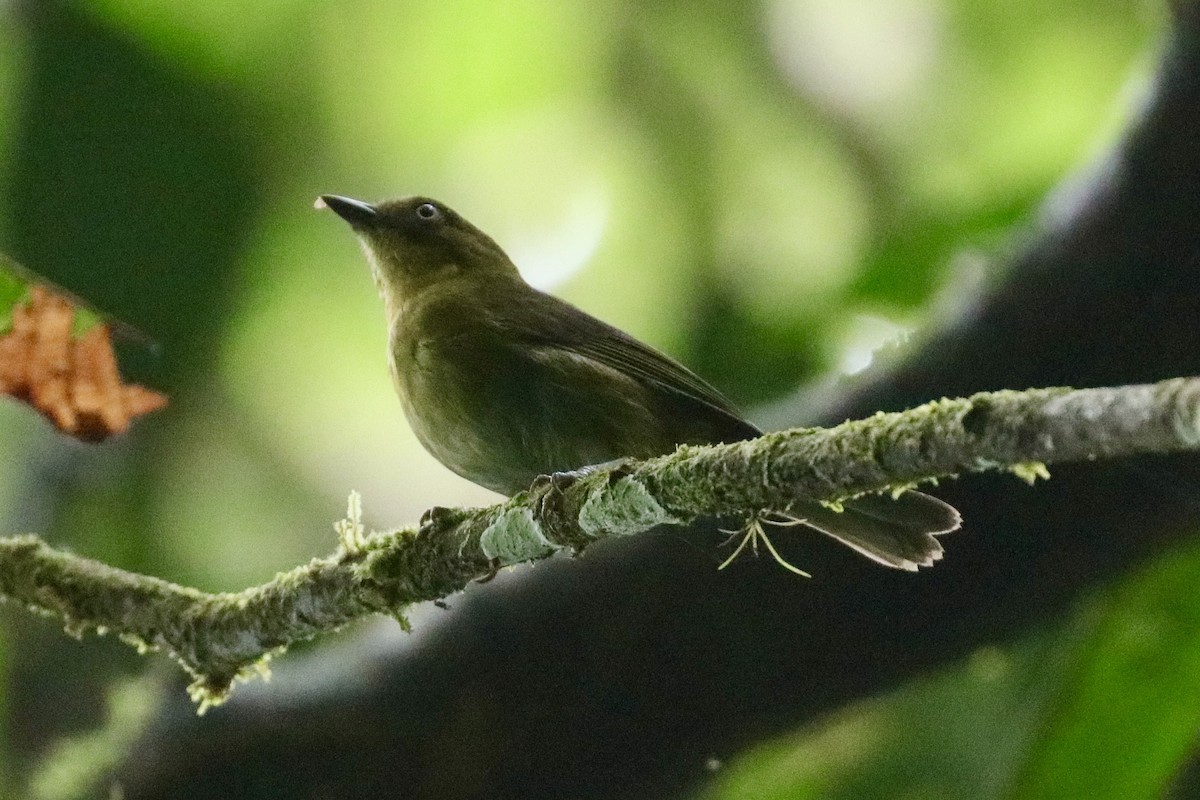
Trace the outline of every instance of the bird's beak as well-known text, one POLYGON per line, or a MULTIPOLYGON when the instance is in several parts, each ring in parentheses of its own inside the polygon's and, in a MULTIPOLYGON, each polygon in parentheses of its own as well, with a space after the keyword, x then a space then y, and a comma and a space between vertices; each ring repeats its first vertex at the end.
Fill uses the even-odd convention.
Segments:
POLYGON ((362 201, 342 196, 326 194, 319 197, 315 207, 330 209, 356 229, 368 226, 376 219, 378 212, 375 206, 362 201))

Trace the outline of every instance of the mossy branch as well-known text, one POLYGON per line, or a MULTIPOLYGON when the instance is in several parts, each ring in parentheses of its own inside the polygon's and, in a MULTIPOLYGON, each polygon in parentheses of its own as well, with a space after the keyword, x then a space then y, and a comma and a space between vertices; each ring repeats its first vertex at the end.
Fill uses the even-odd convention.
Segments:
POLYGON ((504 503, 478 510, 432 508, 419 527, 365 534, 353 495, 349 517, 337 525, 341 541, 335 552, 243 592, 212 594, 120 570, 52 547, 32 535, 0 538, 0 595, 63 621, 69 633, 112 631, 139 648, 167 651, 195 678, 191 692, 202 708, 223 700, 235 680, 265 667, 266 659, 290 645, 376 612, 401 616, 408 604, 445 597, 497 568, 548 556, 559 549, 578 550, 602 537, 633 535, 660 524, 683 524, 705 516, 751 516, 763 509, 784 510, 799 499, 837 502, 862 493, 903 490, 918 483, 967 472, 1006 469, 1028 480, 1045 473, 1042 464, 1200 449, 1200 377, 1114 388, 1079 390, 1060 388, 983 393, 964 399, 936 401, 901 413, 883 413, 828 429, 792 429, 729 445, 682 447, 672 454, 545 481, 504 503))

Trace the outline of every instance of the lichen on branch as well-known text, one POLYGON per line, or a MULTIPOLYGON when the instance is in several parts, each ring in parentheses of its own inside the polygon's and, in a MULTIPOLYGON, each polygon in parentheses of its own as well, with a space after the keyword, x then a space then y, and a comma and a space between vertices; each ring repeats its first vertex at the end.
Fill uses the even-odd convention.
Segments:
POLYGON ((430 509, 416 528, 365 533, 355 495, 347 519, 337 524, 340 543, 333 553, 238 593, 208 593, 125 571, 54 548, 33 535, 0 538, 0 596, 61 621, 69 633, 113 632, 140 649, 167 652, 193 676, 192 694, 203 709, 224 699, 235 681, 264 668, 267 659, 289 646, 376 612, 398 616, 412 603, 443 598, 501 567, 545 557, 561 549, 578 550, 603 537, 632 535, 662 524, 685 524, 705 516, 741 516, 748 519, 766 510, 785 513, 795 501, 838 502, 867 492, 899 492, 925 481, 983 470, 1007 470, 1025 479, 1046 476, 1044 464, 1200 449, 1200 377, 1144 385, 1082 390, 1060 388, 982 393, 963 399, 935 401, 901 413, 882 413, 827 429, 793 429, 727 445, 681 447, 672 454, 548 478, 502 504, 480 509, 430 509))

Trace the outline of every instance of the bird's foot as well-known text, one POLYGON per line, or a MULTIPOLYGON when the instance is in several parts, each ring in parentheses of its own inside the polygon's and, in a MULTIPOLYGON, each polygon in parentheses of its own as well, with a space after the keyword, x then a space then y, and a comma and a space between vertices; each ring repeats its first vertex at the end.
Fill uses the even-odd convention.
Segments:
POLYGON ((462 509, 434 506, 423 512, 418 523, 418 530, 422 532, 430 530, 449 528, 469 516, 468 512, 462 509))
POLYGON ((583 477, 587 475, 590 468, 538 475, 531 487, 531 492, 546 494, 563 491, 583 477))
POLYGON ((561 497, 565 491, 585 474, 581 471, 568 471, 541 475, 537 476, 529 490, 534 502, 533 515, 544 524, 558 517, 557 511, 561 504, 561 497))
POLYGON ((760 541, 780 566, 802 577, 811 578, 810 574, 801 570, 783 559, 772 543, 763 525, 772 525, 778 527, 791 527, 804 524, 804 520, 768 511, 760 511, 751 516, 740 529, 734 530, 720 529, 731 536, 721 546, 729 544, 740 536, 741 540, 730 556, 718 566, 718 570, 723 570, 736 559, 749 546, 754 555, 758 557, 758 546, 760 541))
POLYGON ((625 473, 621 468, 631 460, 626 458, 621 458, 597 464, 588 465, 572 470, 557 472, 546 475, 540 475, 536 478, 532 488, 535 490, 547 486, 554 490, 561 491, 578 481, 592 474, 605 470, 610 470, 615 477, 622 477, 625 473))

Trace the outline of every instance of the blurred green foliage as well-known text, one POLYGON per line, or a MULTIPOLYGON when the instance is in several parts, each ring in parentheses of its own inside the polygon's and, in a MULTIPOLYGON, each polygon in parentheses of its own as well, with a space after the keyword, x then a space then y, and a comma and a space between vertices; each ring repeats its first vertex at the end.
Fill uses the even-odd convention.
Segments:
MULTIPOLYGON (((172 391, 171 409, 140 422, 128 440, 96 449, 64 442, 14 404, 0 404, 0 520, 4 531, 34 530, 95 557, 212 589, 242 587, 330 548, 346 490, 357 487, 376 526, 413 521, 426 506, 486 502, 490 496, 449 474, 422 452, 404 425, 385 370, 383 317, 361 257, 340 222, 310 208, 322 191, 372 198, 421 192, 445 199, 501 242, 531 280, 683 358, 746 404, 773 400, 829 370, 861 362, 887 337, 919 325, 932 295, 955 281, 946 268, 963 247, 989 248, 1050 186, 1116 128, 1126 111, 1122 90, 1150 47, 1156 11, 1133 0, 774 0, 770 2, 393 2, 96 0, 0 5, 0 249, 153 337, 161 347, 124 346, 123 361, 138 379, 172 391)), ((1197 672, 1194 608, 1183 602, 1199 568, 1196 553, 1180 553, 1128 581, 1113 598, 1096 598, 1064 627, 997 650, 748 756, 719 778, 711 797, 1134 797, 1155 795, 1191 742, 1200 708, 1169 702, 1197 672)), ((0 697, 7 737, 24 770, 61 733, 90 726, 102 709, 90 687, 142 665, 114 645, 65 643, 44 625, 6 611, 0 653, 11 696, 0 697)), ((0 319, 15 293, 0 286, 0 319)))
POLYGON ((1192 546, 1173 553, 1147 569, 1081 604, 1074 617, 1063 625, 1033 633, 1016 645, 978 650, 960 666, 918 681, 890 695, 861 703, 808 730, 765 745, 739 759, 704 795, 706 800, 832 798, 1070 798, 1147 798, 1168 796, 1178 772, 1192 752, 1200 713, 1195 687, 1200 670, 1200 607, 1186 599, 1200 577, 1200 548, 1192 546))

